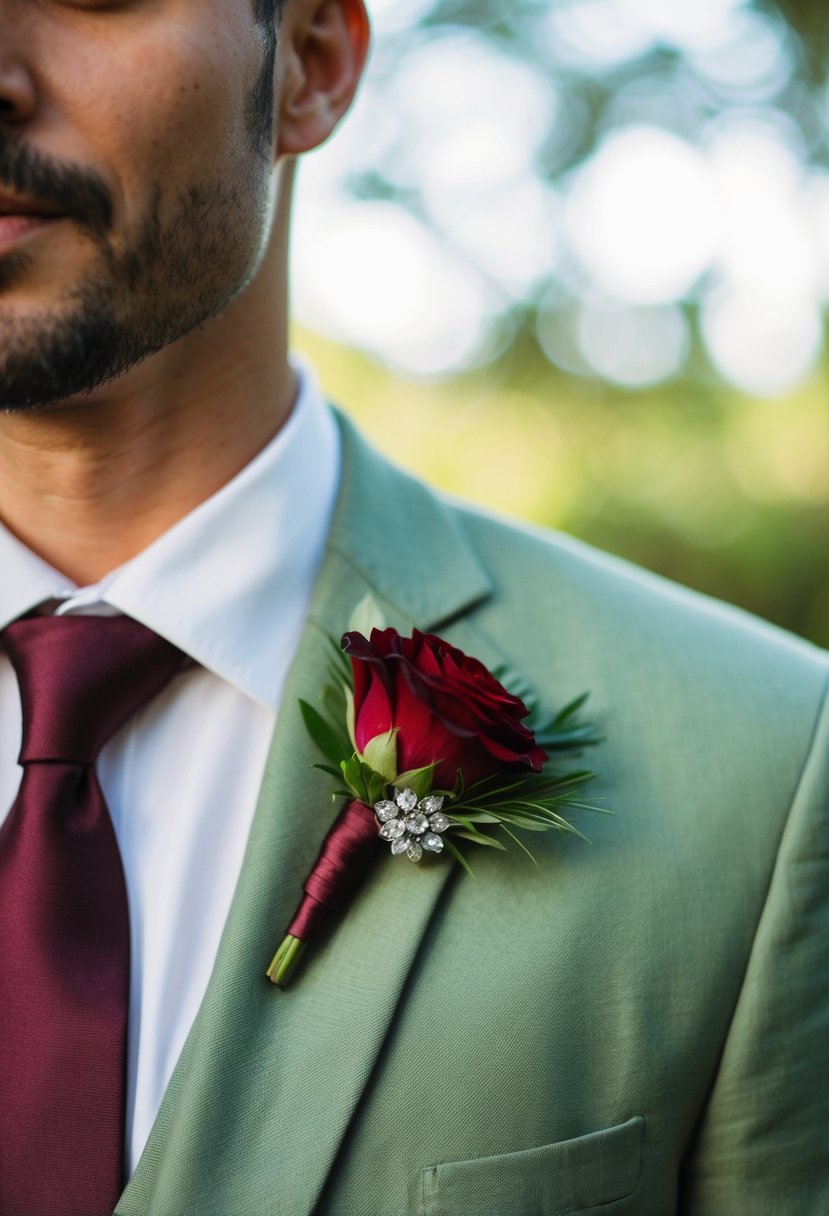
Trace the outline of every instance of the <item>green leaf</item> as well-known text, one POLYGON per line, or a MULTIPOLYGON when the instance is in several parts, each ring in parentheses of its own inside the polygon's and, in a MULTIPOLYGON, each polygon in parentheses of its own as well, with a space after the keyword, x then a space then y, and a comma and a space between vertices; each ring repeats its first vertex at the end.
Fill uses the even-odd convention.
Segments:
POLYGON ((338 779, 342 776, 340 769, 336 769, 328 765, 322 764, 313 764, 311 767, 316 770, 323 772, 338 779))
POLYGON ((472 879, 476 881, 472 868, 464 855, 452 842, 448 835, 443 837, 445 850, 458 862, 472 879))
POLYGON ((372 806, 383 798, 385 792, 386 782, 382 775, 378 773, 372 773, 368 783, 368 801, 370 806, 372 806))
POLYGON ((363 767, 358 756, 355 754, 348 760, 341 762, 341 770, 345 783, 354 797, 362 800, 368 797, 363 778, 363 767))
POLYGON ((516 813, 504 812, 499 818, 502 825, 506 823, 526 831, 544 832, 556 826, 546 821, 542 821, 538 819, 516 813))
MULTIPOLYGON (((466 804, 489 801, 507 792, 523 788, 528 784, 528 778, 523 776, 511 780, 505 785, 498 786, 495 782, 503 778, 497 774, 491 777, 485 778, 468 787, 466 794, 462 799, 466 804)), ((536 780, 542 779, 537 776, 536 780)))
POLYGON ((582 726, 576 726, 565 730, 553 729, 537 732, 536 737, 537 743, 548 752, 578 754, 583 748, 596 746, 604 742, 604 737, 591 725, 586 724, 582 726))
POLYGON ((462 806, 457 808, 453 807, 443 809, 453 818, 460 819, 462 815, 464 822, 473 823, 486 823, 491 824, 500 822, 499 816, 490 812, 484 811, 470 811, 466 808, 462 806))
POLYGON ((346 707, 346 690, 340 682, 327 684, 323 689, 321 698, 322 708, 329 723, 345 723, 346 707))
POLYGON ((345 693, 346 719, 346 725, 349 738, 355 752, 357 751, 355 717, 355 707, 354 694, 352 688, 346 688, 345 693))
MULTIPOLYGON (((465 814, 456 811, 452 811, 452 819, 456 822, 464 827, 468 831, 473 832, 477 831, 473 819, 465 814)), ((491 822, 498 822, 498 819, 492 819, 491 822)))
MULTIPOLYGON (((552 806, 538 802, 527 800, 521 804, 527 810, 536 812, 538 815, 551 821, 558 821, 562 818, 553 810, 552 806)), ((568 800, 564 805, 574 805, 568 800)))
MULTIPOLYGON (((478 832, 462 830, 454 830, 454 837, 468 840, 476 844, 491 847, 501 851, 506 851, 506 846, 501 842, 494 838, 478 832)), ((444 839, 446 843, 446 837, 444 839)))
POLYGON ((500 808, 498 813, 501 819, 525 830, 540 831, 554 829, 564 832, 570 832, 588 840, 570 822, 559 815, 549 807, 537 806, 531 803, 520 803, 512 807, 500 808))
POLYGON ((343 758, 343 751, 342 742, 336 731, 313 706, 301 699, 299 704, 305 726, 313 741, 326 758, 336 765, 340 764, 343 758))
POLYGON ((588 700, 590 693, 586 691, 567 704, 556 716, 553 722, 553 726, 561 726, 571 718, 575 716, 588 700))
POLYGON ((501 828, 504 833, 524 852, 534 865, 538 866, 537 859, 522 841, 502 822, 501 828))
POLYGON ((384 792, 387 787, 388 783, 383 775, 364 762, 361 762, 361 781, 364 792, 362 799, 370 806, 384 796, 384 792))
POLYGON ((593 725, 579 720, 578 716, 590 693, 584 693, 572 701, 556 714, 554 718, 544 724, 532 723, 537 742, 548 752, 577 752, 584 748, 597 745, 603 741, 603 737, 593 725))
POLYGON ((347 672, 343 668, 341 664, 337 664, 333 659, 330 658, 326 665, 328 685, 335 689, 340 689, 344 690, 351 687, 351 681, 347 672))
POLYGON ((595 813, 603 814, 611 817, 615 816, 615 812, 607 808, 600 807, 594 804, 579 801, 572 799, 568 799, 565 805, 569 806, 576 809, 586 810, 595 813))
POLYGON ((426 797, 431 792, 436 763, 416 769, 409 770, 396 776, 394 783, 400 789, 411 788, 419 799, 426 797))
POLYGON ((348 632, 358 632, 368 639, 373 628, 384 629, 386 624, 382 610, 373 596, 369 592, 356 605, 351 615, 348 626, 348 632))
POLYGON ((343 650, 339 640, 326 633, 326 638, 331 649, 330 657, 338 679, 344 681, 348 686, 353 687, 353 673, 350 659, 343 650))
POLYGON ((322 716, 335 736, 339 747, 339 756, 343 757, 351 754, 354 748, 347 732, 347 716, 346 689, 341 683, 337 686, 328 683, 322 691, 322 716))
POLYGON ((381 773, 387 782, 393 782, 397 777, 397 740, 398 728, 393 728, 388 731, 374 737, 366 744, 361 757, 367 765, 376 772, 381 773))

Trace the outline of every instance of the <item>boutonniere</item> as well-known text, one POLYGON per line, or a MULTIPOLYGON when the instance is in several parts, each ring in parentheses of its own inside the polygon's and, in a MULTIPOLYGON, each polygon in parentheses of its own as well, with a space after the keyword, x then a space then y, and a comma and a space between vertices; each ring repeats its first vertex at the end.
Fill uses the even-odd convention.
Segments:
POLYGON ((319 942, 342 914, 373 859, 387 849, 394 857, 416 863, 447 853, 472 873, 461 844, 502 850, 513 844, 533 856, 518 834, 551 830, 582 835, 563 813, 574 808, 601 810, 582 800, 581 791, 594 774, 588 770, 562 767, 561 760, 601 741, 594 727, 580 717, 586 693, 546 721, 482 664, 439 637, 415 631, 406 638, 392 628, 372 628, 367 635, 355 629, 345 634, 339 645, 332 640, 328 683, 322 692, 321 709, 299 702, 306 728, 327 762, 316 765, 342 783, 333 796, 346 800, 304 885, 304 895, 266 974, 284 988, 306 946, 319 942))

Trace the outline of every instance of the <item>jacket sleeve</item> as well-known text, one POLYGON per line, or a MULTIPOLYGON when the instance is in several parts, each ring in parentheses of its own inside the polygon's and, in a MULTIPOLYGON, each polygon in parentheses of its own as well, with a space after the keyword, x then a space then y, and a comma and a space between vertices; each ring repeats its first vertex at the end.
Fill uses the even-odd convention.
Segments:
MULTIPOLYGON (((680 1188, 679 1211, 687 1216, 824 1216, 829 1213, 829 874, 829 712, 825 699, 810 751, 794 796, 719 1068, 694 1141, 686 1159, 680 1188)), ((733 840, 735 864, 750 841, 733 840)), ((714 929, 710 948, 718 948, 714 929)))

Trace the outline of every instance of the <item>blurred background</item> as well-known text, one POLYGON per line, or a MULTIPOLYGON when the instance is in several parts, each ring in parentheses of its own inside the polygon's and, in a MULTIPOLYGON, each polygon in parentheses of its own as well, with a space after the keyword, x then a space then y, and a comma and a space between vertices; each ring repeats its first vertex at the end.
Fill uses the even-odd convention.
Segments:
POLYGON ((306 161, 300 174, 293 262, 295 346, 313 359, 327 391, 391 457, 442 487, 501 512, 566 531, 829 645, 829 379, 825 316, 829 292, 829 92, 824 73, 829 25, 825 0, 514 0, 368 0, 375 31, 373 58, 357 106, 337 138, 306 161))

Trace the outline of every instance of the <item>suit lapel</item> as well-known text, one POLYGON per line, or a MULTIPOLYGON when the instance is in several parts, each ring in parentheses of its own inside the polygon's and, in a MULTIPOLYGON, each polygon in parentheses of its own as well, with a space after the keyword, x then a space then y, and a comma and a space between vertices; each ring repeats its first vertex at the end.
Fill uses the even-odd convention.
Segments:
POLYGON ((288 680, 243 867, 207 993, 176 1068, 142 1159, 116 1210, 122 1216, 278 1211, 283 1216, 300 1216, 313 1210, 388 1030, 427 925, 453 870, 448 863, 414 866, 381 853, 353 906, 327 946, 306 959, 299 981, 286 993, 264 980, 264 970, 294 910, 304 877, 338 808, 331 802, 332 779, 310 767, 316 757, 301 725, 296 701, 301 697, 316 702, 325 679, 327 635, 340 636, 356 603, 370 591, 398 629, 436 629, 487 597, 489 584, 454 519, 428 492, 375 456, 342 420, 344 455, 340 500, 307 625, 288 680))

